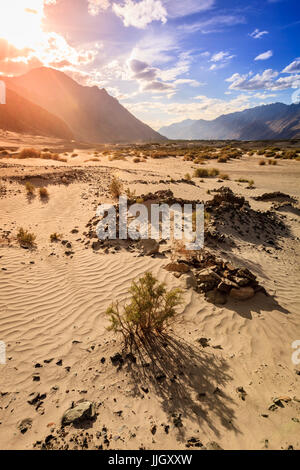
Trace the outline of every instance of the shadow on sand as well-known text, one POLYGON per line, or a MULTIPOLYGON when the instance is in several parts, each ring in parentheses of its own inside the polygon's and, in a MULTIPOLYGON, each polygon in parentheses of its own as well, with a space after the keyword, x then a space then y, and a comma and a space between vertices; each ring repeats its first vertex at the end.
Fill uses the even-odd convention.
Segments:
MULTIPOLYGON (((178 439, 185 440, 185 428, 182 423, 182 419, 188 419, 198 425, 206 423, 218 438, 220 425, 231 431, 238 432, 235 422, 235 415, 231 406, 234 402, 224 391, 225 385, 233 379, 229 374, 229 368, 225 360, 210 353, 206 353, 197 346, 189 343, 178 337, 166 335, 153 335, 145 340, 143 346, 138 348, 134 355, 126 355, 133 360, 126 361, 127 367, 132 376, 136 394, 141 396, 141 390, 147 394, 149 386, 154 391, 170 420, 178 430, 178 439)), ((189 429, 189 435, 193 431, 189 429)))

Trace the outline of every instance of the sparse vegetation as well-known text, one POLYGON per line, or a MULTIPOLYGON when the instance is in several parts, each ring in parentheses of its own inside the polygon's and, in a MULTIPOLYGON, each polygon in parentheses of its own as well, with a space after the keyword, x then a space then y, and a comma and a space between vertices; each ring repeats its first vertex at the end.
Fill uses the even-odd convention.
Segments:
POLYGON ((20 228, 17 234, 17 239, 19 243, 21 246, 25 246, 29 248, 31 248, 35 246, 35 241, 36 237, 34 234, 27 231, 22 228, 20 228))
POLYGON ((41 187, 39 190, 39 192, 40 198, 45 199, 49 198, 49 194, 48 190, 44 187, 41 187))
POLYGON ((121 196, 123 189, 123 185, 121 181, 116 177, 114 176, 110 184, 109 189, 110 192, 113 197, 113 198, 117 198, 121 196))
POLYGON ((215 168, 208 169, 202 168, 197 168, 194 173, 194 176, 197 177, 202 178, 215 177, 219 175, 219 170, 215 168))
POLYGON ((36 188, 32 183, 28 182, 26 182, 25 187, 26 191, 29 196, 33 196, 35 194, 36 188))
POLYGON ((229 180, 230 179, 228 174, 225 174, 223 173, 219 175, 220 179, 225 180, 229 180))
POLYGON ((55 232, 51 234, 50 237, 50 241, 53 242, 57 242, 61 240, 62 236, 62 234, 59 234, 55 232))
POLYGON ((170 320, 174 319, 176 313, 176 309, 181 303, 181 290, 177 289, 167 291, 166 286, 158 282, 152 274, 148 272, 136 282, 133 282, 129 291, 131 298, 128 304, 121 310, 118 303, 114 303, 108 308, 106 312, 111 323, 109 329, 114 332, 122 334, 125 342, 125 346, 143 343, 144 339, 152 335, 163 333, 170 320))
POLYGON ((24 149, 19 153, 18 158, 22 159, 31 158, 40 158, 41 152, 33 148, 27 148, 25 149, 24 149))

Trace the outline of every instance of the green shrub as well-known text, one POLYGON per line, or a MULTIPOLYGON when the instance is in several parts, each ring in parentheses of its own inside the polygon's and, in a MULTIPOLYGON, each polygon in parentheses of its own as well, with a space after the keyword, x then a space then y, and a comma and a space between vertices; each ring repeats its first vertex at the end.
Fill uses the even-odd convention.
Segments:
POLYGON ((114 303, 107 309, 106 313, 108 316, 111 324, 109 330, 123 335, 126 344, 136 344, 143 341, 144 338, 153 334, 162 333, 169 323, 176 315, 176 307, 181 304, 181 291, 178 289, 167 291, 165 284, 159 283, 149 271, 136 282, 133 282, 130 289, 131 298, 128 304, 120 312, 119 303, 114 303))

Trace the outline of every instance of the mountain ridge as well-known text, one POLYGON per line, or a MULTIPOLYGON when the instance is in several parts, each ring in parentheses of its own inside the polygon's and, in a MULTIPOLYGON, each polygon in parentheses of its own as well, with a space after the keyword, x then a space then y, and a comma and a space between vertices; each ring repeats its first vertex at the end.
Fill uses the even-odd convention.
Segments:
POLYGON ((92 143, 110 143, 127 142, 162 141, 166 139, 134 116, 104 89, 99 88, 95 86, 91 87, 81 85, 63 72, 48 67, 41 67, 30 70, 27 74, 14 77, 0 77, 5 81, 7 88, 13 91, 30 102, 41 107, 61 120, 69 127, 76 140, 92 143))
POLYGON ((238 112, 222 115, 215 119, 210 121, 201 119, 193 121, 187 126, 187 120, 160 128, 159 132, 171 139, 202 140, 248 140, 289 139, 300 138, 300 104, 294 104, 288 105, 278 102, 267 105, 263 105, 248 109, 238 112))

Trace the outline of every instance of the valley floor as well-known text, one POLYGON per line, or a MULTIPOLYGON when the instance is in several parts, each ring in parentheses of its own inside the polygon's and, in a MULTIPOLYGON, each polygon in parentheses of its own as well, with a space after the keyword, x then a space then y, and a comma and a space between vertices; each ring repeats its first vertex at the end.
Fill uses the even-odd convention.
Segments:
POLYGON ((218 244, 213 250, 225 260, 250 269, 270 296, 259 293, 252 299, 242 302, 231 299, 225 305, 217 306, 206 301, 203 295, 186 288, 185 277, 176 277, 162 268, 170 261, 168 253, 142 257, 139 252, 113 248, 95 251, 85 233, 87 224, 95 215, 98 204, 111 201, 108 189, 113 174, 138 195, 171 188, 176 198, 207 201, 213 198, 207 191, 226 186, 245 198, 255 210, 266 211, 272 208, 272 202, 257 201, 253 198, 267 192, 280 191, 300 199, 300 162, 280 159, 277 166, 259 166, 259 156, 247 156, 224 163, 205 164, 227 173, 230 181, 194 178, 195 186, 181 180, 187 172, 192 175, 195 165, 180 158, 149 159, 135 164, 132 159, 109 161, 108 156, 99 156, 99 161, 91 161, 92 150, 77 150, 77 157, 66 156, 67 162, 4 158, 0 159, 0 340, 7 344, 7 364, 0 366, 0 449, 66 448, 141 449, 181 449, 219 446, 224 449, 300 449, 300 365, 292 363, 293 342, 300 339, 300 248, 300 210, 298 204, 275 211, 287 228, 288 234, 274 233, 275 246, 257 238, 251 231, 247 236, 232 234, 234 245, 218 244), (184 303, 170 332, 167 346, 160 345, 155 361, 165 378, 153 377, 138 363, 127 361, 118 367, 112 363, 111 357, 122 352, 121 339, 107 331, 108 323, 105 312, 112 301, 127 299, 131 282, 149 270, 169 287, 184 288, 184 303), (61 419, 66 410, 81 399, 96 403, 96 419, 85 426, 61 428, 61 419), (25 250, 17 244, 16 235, 19 226, 36 234, 36 250, 25 250), (27 198, 24 187, 26 181, 48 188, 49 199, 27 198), (65 243, 51 243, 49 237, 54 232, 61 234, 65 243), (240 178, 254 179, 254 189, 247 188, 247 184, 236 182, 240 178))

